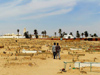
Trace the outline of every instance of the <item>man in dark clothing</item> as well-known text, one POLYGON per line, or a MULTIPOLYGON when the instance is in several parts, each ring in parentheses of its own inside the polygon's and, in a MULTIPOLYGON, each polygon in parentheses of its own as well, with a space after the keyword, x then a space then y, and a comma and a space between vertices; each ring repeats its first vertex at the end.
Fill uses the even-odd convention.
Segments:
POLYGON ((53 47, 52 45, 52 50, 54 58, 55 60, 56 52, 56 43, 54 43, 53 47))
POLYGON ((57 55, 59 55, 59 60, 60 58, 60 51, 61 49, 58 42, 56 48, 56 54, 57 52, 56 57, 57 60, 57 55))

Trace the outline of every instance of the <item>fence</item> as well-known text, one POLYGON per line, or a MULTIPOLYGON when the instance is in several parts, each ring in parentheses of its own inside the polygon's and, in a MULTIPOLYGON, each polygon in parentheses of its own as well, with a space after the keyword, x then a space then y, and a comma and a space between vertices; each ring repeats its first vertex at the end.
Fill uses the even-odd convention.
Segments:
POLYGON ((98 62, 99 63, 95 62, 83 62, 85 63, 77 62, 64 62, 64 69, 66 69, 66 64, 68 69, 68 66, 71 66, 71 69, 73 64, 73 69, 77 69, 76 68, 80 70, 78 71, 84 71, 82 70, 86 71, 95 72, 100 72, 100 63, 98 62))

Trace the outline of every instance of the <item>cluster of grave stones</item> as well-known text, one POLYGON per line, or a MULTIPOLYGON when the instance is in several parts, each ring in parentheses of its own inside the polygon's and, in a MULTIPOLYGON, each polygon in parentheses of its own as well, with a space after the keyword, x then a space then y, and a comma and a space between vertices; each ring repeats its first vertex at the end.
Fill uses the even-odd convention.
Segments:
POLYGON ((1 46, 4 46, 4 49, 12 51, 20 50, 24 49, 31 50, 42 50, 42 46, 46 45, 44 46, 49 47, 49 50, 53 49, 52 48, 53 43, 56 42, 54 43, 59 43, 59 45, 60 45, 62 50, 69 50, 69 48, 81 48, 85 50, 86 50, 92 46, 90 45, 97 46, 95 45, 100 45, 100 42, 99 44, 97 43, 85 41, 66 41, 62 40, 64 41, 56 40, 41 40, 35 39, 37 40, 31 39, 33 40, 27 39, 0 39, 1 42, 0 43, 1 46))

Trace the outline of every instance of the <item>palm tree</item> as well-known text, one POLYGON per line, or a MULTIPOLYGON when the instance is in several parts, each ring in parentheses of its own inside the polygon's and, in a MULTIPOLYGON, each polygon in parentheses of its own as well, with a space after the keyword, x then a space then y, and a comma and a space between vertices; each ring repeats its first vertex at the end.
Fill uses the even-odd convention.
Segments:
POLYGON ((95 35, 90 34, 90 37, 93 37, 95 35))
POLYGON ((94 35, 94 37, 98 37, 96 33, 94 33, 93 37, 94 35))
POLYGON ((65 37, 63 36, 68 34, 64 32, 63 32, 62 36, 65 37))
POLYGON ((29 38, 29 33, 28 35, 29 32, 28 31, 24 33, 25 38, 29 38))
POLYGON ((19 39, 19 29, 17 29, 18 37, 19 39))
POLYGON ((62 32, 60 37, 63 38, 63 35, 62 32))
POLYGON ((36 29, 35 28, 34 33, 35 37, 38 38, 38 33, 36 29))
POLYGON ((44 31, 42 31, 41 34, 43 34, 43 38, 44 36, 44 31))
POLYGON ((44 30, 45 38, 47 33, 46 30, 44 30))
POLYGON ((88 37, 88 32, 86 30, 84 33, 85 37, 88 37))
POLYGON ((76 33, 76 37, 79 38, 80 38, 80 35, 78 30, 76 33))
POLYGON ((61 34, 62 30, 60 28, 58 34, 59 32, 60 36, 61 38, 61 34))
POLYGON ((81 33, 82 39, 84 34, 85 33, 81 33))
POLYGON ((71 35, 73 36, 73 33, 71 31, 70 34, 71 35))
POLYGON ((56 32, 54 33, 55 35, 56 38, 56 32))

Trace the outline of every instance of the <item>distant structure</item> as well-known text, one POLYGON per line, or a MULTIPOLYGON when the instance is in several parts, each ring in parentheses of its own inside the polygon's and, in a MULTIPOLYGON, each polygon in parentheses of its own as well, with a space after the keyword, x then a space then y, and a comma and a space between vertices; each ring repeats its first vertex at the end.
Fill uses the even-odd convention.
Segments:
POLYGON ((26 31, 26 28, 24 28, 23 33, 23 35, 26 31))
MULTIPOLYGON (((42 35, 38 35, 38 38, 50 38, 48 37, 50 36, 46 35, 46 37, 45 37, 42 35)), ((36 38, 35 35, 32 35, 32 38, 36 38)))
MULTIPOLYGON (((13 33, 12 34, 8 33, 6 35, 5 33, 2 37, 1 35, 0 38, 18 38, 18 35, 13 33)), ((24 36, 20 34, 19 33, 19 38, 25 38, 25 36, 24 36)))
POLYGON ((66 35, 65 34, 63 38, 68 39, 73 39, 75 37, 69 34, 66 35))

